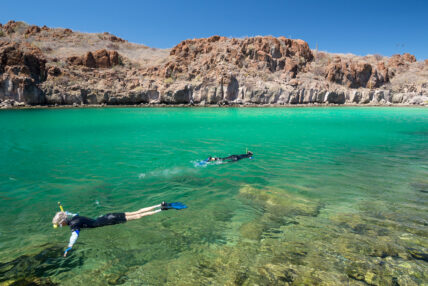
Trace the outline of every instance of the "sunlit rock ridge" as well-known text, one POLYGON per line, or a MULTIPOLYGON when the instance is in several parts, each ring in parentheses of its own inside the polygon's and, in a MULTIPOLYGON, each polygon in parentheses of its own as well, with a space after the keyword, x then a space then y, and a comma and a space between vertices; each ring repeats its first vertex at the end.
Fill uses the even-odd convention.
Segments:
POLYGON ((390 57, 378 55, 357 56, 350 54, 336 54, 311 50, 306 42, 283 37, 261 36, 246 38, 229 38, 217 36, 183 41, 171 49, 157 49, 128 42, 109 33, 94 34, 77 32, 69 29, 32 26, 22 22, 10 21, 0 26, 0 106, 6 108, 15 106, 52 105, 159 105, 163 104, 206 105, 298 105, 335 104, 382 105, 428 105, 428 60, 419 60, 407 53, 390 57))

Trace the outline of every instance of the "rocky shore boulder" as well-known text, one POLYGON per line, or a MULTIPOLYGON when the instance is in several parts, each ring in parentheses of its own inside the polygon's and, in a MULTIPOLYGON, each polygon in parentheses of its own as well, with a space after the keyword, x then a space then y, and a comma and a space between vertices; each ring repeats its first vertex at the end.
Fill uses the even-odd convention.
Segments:
POLYGON ((10 99, 28 104, 42 104, 45 102, 43 93, 39 88, 37 84, 45 80, 46 78, 46 69, 45 67, 46 61, 40 50, 29 45, 5 42, 0 42, 0 100, 6 99, 10 99))
POLYGON ((367 87, 371 88, 378 87, 388 82, 390 77, 388 69, 383 62, 380 62, 376 68, 369 63, 363 62, 348 61, 336 56, 331 63, 327 67, 325 76, 328 81, 347 86, 350 88, 356 88, 367 87))
POLYGON ((22 45, 15 43, 4 42, 0 42, 0 72, 3 73, 7 70, 17 75, 21 74, 29 76, 37 82, 43 81, 46 76, 46 72, 45 67, 46 61, 43 56, 42 52, 38 49, 28 45, 22 45))

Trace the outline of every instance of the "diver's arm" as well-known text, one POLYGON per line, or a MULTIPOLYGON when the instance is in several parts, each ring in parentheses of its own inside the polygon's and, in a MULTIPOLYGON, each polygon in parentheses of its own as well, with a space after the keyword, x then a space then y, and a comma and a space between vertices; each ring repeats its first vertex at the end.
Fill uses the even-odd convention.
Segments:
POLYGON ((74 230, 76 231, 73 231, 71 236, 70 239, 68 246, 64 253, 64 256, 65 258, 68 252, 69 251, 70 251, 77 240, 79 235, 79 230, 74 230))

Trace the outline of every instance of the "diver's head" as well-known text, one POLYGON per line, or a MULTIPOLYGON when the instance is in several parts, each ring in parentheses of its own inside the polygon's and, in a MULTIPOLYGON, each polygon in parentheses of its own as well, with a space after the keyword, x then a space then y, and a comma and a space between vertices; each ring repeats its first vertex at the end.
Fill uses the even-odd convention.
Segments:
POLYGON ((53 219, 52 218, 53 227, 56 228, 59 226, 65 226, 67 224, 66 219, 67 219, 67 215, 66 213, 61 211, 62 212, 57 212, 53 219))
POLYGON ((253 152, 249 151, 248 150, 247 154, 252 156, 253 154, 253 152))

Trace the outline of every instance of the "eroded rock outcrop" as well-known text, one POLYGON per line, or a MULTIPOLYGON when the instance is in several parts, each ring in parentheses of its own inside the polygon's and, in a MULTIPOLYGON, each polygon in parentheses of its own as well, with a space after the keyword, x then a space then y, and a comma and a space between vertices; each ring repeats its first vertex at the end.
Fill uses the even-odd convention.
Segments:
POLYGON ((23 102, 27 104, 44 104, 45 102, 42 90, 37 85, 46 79, 46 72, 45 67, 46 61, 39 49, 26 45, 20 45, 16 43, 0 42, 0 99, 11 99, 18 102, 23 102))
POLYGON ((277 105, 300 104, 405 104, 428 105, 428 81, 426 73, 428 62, 417 62, 415 57, 409 54, 395 55, 389 58, 378 55, 362 56, 333 54, 311 50, 305 41, 269 36, 236 39, 218 36, 183 41, 170 50, 161 50, 130 43, 109 33, 95 34, 85 34, 66 29, 31 26, 21 22, 10 21, 0 28, 0 68, 0 100, 7 105, 37 104, 60 105, 105 104, 117 105, 122 104, 207 104, 232 105, 273 104, 277 105))
POLYGON ((28 27, 25 33, 25 35, 33 35, 39 33, 41 30, 41 28, 37 26, 31 26, 29 27, 28 27))
POLYGON ((416 62, 416 60, 415 56, 408 53, 404 53, 403 55, 397 54, 393 55, 389 60, 388 63, 389 66, 394 68, 402 66, 407 66, 411 63, 416 62))
POLYGON ((331 82, 344 85, 350 88, 356 88, 365 87, 374 88, 379 87, 389 82, 390 73, 384 62, 381 62, 375 67, 368 63, 364 62, 344 61, 339 57, 335 57, 332 62, 328 65, 326 73, 326 79, 331 82))
POLYGON ((232 39, 218 36, 214 36, 209 38, 189 40, 183 41, 171 50, 170 55, 174 57, 160 69, 160 75, 166 78, 172 77, 176 77, 181 74, 187 74, 188 79, 194 78, 202 71, 219 74, 229 71, 233 68, 248 69, 273 72, 280 71, 290 73, 291 77, 295 77, 296 73, 302 70, 309 61, 313 60, 313 55, 307 43, 301 40, 293 40, 282 37, 277 38, 271 37, 258 37, 242 39, 232 39))
POLYGON ((117 51, 108 51, 104 49, 92 52, 88 52, 84 55, 79 57, 77 56, 68 57, 67 62, 72 65, 82 65, 91 68, 110 68, 116 65, 120 65, 120 59, 119 55, 117 51))

